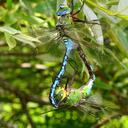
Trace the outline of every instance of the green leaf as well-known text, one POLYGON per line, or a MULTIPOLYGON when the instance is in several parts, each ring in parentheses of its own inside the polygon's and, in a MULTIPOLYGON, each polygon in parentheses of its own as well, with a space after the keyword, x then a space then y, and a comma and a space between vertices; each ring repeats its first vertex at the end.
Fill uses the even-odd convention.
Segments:
POLYGON ((1 28, 0 26, 0 31, 3 32, 9 33, 9 34, 13 35, 21 33, 21 32, 15 29, 8 26, 2 26, 1 28))
POLYGON ((128 0, 120 0, 118 6, 118 12, 119 12, 124 15, 127 15, 128 17, 128 0))
POLYGON ((17 34, 13 36, 14 38, 24 43, 31 45, 32 47, 36 47, 34 43, 35 42, 36 42, 40 43, 41 42, 37 39, 30 36, 28 36, 24 34, 20 33, 22 34, 17 34))
POLYGON ((115 16, 125 20, 128 20, 128 15, 121 14, 120 12, 116 12, 109 10, 108 9, 101 6, 95 3, 90 0, 86 0, 87 3, 96 8, 97 8, 102 11, 111 16, 115 16))
POLYGON ((123 52, 125 53, 125 51, 127 55, 128 51, 128 38, 127 33, 124 32, 123 28, 117 26, 113 26, 112 28, 116 38, 118 38, 119 41, 116 41, 116 42, 118 46, 122 51, 123 52))
POLYGON ((87 21, 96 23, 92 25, 90 25, 90 27, 92 32, 94 37, 95 37, 96 40, 98 44, 103 45, 103 34, 101 26, 97 16, 96 15, 91 8, 90 8, 85 4, 84 3, 83 10, 84 14, 86 15, 87 21))
POLYGON ((13 4, 12 0, 7 0, 7 5, 10 10, 12 8, 12 4, 13 4))
POLYGON ((16 45, 16 40, 9 34, 5 32, 4 34, 5 34, 6 41, 9 47, 9 50, 13 49, 16 45))
POLYGON ((15 29, 7 26, 2 26, 4 27, 0 27, 0 31, 6 33, 7 33, 14 38, 17 39, 17 40, 30 45, 33 47, 36 47, 34 43, 35 42, 40 43, 40 41, 36 38, 23 34, 18 30, 15 29))

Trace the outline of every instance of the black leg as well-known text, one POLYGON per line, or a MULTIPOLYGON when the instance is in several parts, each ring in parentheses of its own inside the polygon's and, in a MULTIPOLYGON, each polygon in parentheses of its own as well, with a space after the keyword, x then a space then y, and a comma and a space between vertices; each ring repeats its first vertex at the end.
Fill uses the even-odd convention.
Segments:
POLYGON ((69 81, 69 77, 68 76, 65 87, 64 89, 67 91, 69 81))
POLYGON ((72 76, 73 77, 67 78, 67 82, 65 86, 66 93, 67 91, 68 93, 71 89, 71 87, 74 81, 75 77, 75 73, 76 75, 75 71, 72 76))
POLYGON ((82 9, 84 5, 84 0, 82 4, 82 5, 79 10, 74 13, 72 13, 73 16, 79 13, 82 9))
POLYGON ((87 21, 86 19, 82 20, 74 16, 77 14, 81 11, 84 5, 84 0, 79 10, 74 13, 73 10, 74 12, 74 5, 73 0, 71 0, 71 16, 74 22, 78 22, 90 24, 95 24, 100 25, 100 23, 98 23, 98 20, 87 21))
POLYGON ((98 20, 87 21, 86 19, 84 20, 78 19, 80 18, 73 17, 73 21, 76 22, 89 24, 100 25, 101 25, 98 21, 98 20))
POLYGON ((73 14, 74 8, 74 4, 73 0, 71 0, 71 16, 73 14))

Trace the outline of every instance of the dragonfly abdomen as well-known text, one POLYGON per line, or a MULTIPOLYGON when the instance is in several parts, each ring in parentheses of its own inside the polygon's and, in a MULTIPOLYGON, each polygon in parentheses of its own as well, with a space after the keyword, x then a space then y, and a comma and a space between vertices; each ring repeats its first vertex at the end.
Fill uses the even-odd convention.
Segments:
MULTIPOLYGON (((88 70, 88 72, 90 77, 86 85, 87 85, 87 89, 88 88, 85 93, 87 94, 85 95, 90 95, 91 90, 93 85, 93 81, 94 82, 96 78, 95 77, 95 73, 94 75, 93 69, 89 62, 88 62, 87 58, 82 49, 80 45, 79 45, 77 49, 79 53, 80 57, 83 61, 88 70)), ((85 86, 81 87, 84 88, 84 87, 85 86)))
POLYGON ((50 103, 55 107, 57 108, 58 106, 58 104, 55 98, 55 95, 56 87, 58 87, 60 83, 60 81, 65 72, 67 63, 68 61, 68 59, 70 55, 72 48, 73 50, 74 43, 71 39, 67 38, 62 39, 64 40, 65 48, 66 46, 66 51, 64 56, 63 61, 61 65, 61 68, 54 81, 52 85, 51 86, 49 100, 50 98, 50 103))

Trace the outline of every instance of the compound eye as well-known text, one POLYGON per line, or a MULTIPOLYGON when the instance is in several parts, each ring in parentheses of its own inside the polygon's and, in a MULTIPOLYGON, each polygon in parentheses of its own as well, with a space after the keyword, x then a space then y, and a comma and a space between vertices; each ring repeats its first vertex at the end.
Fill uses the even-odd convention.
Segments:
POLYGON ((63 88, 57 88, 56 93, 56 94, 55 98, 58 103, 62 101, 66 98, 67 94, 66 96, 66 90, 63 88))

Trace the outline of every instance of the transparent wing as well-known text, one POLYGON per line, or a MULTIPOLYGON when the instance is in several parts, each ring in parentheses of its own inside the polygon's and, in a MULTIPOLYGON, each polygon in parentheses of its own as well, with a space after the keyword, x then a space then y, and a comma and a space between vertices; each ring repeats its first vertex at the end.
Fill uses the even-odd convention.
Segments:
POLYGON ((81 100, 77 106, 75 106, 75 108, 84 113, 92 114, 93 115, 97 113, 101 113, 105 115, 108 115, 108 112, 117 112, 118 108, 119 110, 118 106, 117 106, 113 103, 102 98, 102 96, 98 93, 94 94, 92 96, 84 98, 85 99, 81 99, 81 100))
MULTIPOLYGON (((31 28, 30 32, 31 34, 31 35, 39 39, 41 43, 37 45, 36 46, 38 50, 38 52, 43 52, 41 53, 47 54, 47 58, 48 60, 46 61, 49 61, 48 57, 51 60, 55 59, 54 60, 55 63, 57 61, 55 60, 62 59, 63 55, 64 55, 65 47, 64 47, 62 38, 59 37, 58 32, 55 28, 48 29, 50 28, 39 26, 41 27, 36 28, 38 27, 33 28, 35 27, 31 28), (52 58, 53 56, 53 59, 52 58)), ((43 58, 45 58, 44 56, 43 58)), ((43 57, 43 54, 42 55, 43 57)))
POLYGON ((106 44, 102 45, 98 44, 95 38, 93 37, 92 37, 90 29, 90 25, 94 25, 92 24, 76 24, 78 25, 71 27, 73 28, 68 29, 67 34, 73 39, 75 43, 79 43, 82 47, 88 59, 91 63, 99 66, 102 67, 102 65, 114 64, 119 65, 124 68, 127 69, 124 64, 121 63, 121 57, 120 52, 117 53, 118 50, 114 47, 109 44, 106 44))
POLYGON ((41 42, 40 46, 41 45, 44 45, 50 42, 54 42, 53 41, 55 42, 57 39, 57 32, 55 28, 51 28, 51 29, 40 26, 41 27, 36 28, 32 28, 30 31, 32 35, 38 38, 41 42))
MULTIPOLYGON (((89 27, 95 24, 89 24, 77 23, 79 24, 74 24, 65 26, 65 30, 66 34, 69 38, 73 39, 74 42, 80 44, 82 47, 87 57, 91 64, 93 64, 97 65, 101 67, 104 65, 112 64, 116 65, 118 64, 125 68, 126 68, 125 65, 124 66, 121 62, 120 55, 119 51, 118 53, 114 52, 118 50, 111 46, 107 44, 108 46, 106 47, 97 43, 97 41, 94 37, 93 38, 89 27)), ((58 31, 54 28, 49 29, 47 28, 41 27, 39 28, 33 29, 32 31, 33 36, 37 37, 41 42, 41 44, 37 46, 39 49, 44 50, 50 53, 54 56, 55 55, 60 55, 61 51, 64 51, 64 46, 62 38, 59 37, 58 31), (59 45, 59 49, 58 47, 59 45)), ((76 61, 74 64, 78 64, 76 61)), ((75 61, 73 58, 71 59, 75 61)), ((77 62, 77 59, 76 60, 77 62)))

